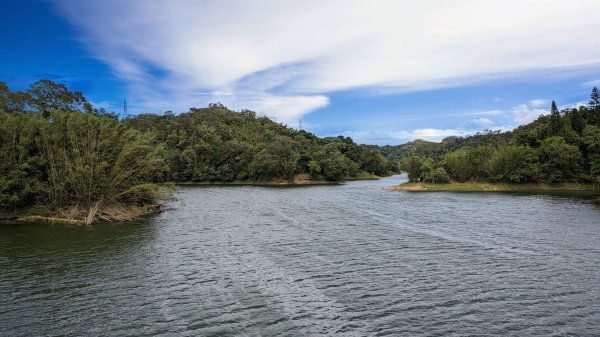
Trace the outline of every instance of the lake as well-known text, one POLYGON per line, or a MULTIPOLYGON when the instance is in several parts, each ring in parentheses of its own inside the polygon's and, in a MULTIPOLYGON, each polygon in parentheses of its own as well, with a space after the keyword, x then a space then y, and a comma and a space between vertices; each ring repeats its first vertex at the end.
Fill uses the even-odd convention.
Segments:
POLYGON ((88 228, 39 225, 0 226, 0 336, 269 336, 274 335, 297 336, 333 335, 350 336, 421 335, 425 336, 506 335, 581 336, 600 335, 600 208, 589 200, 559 196, 488 193, 416 193, 382 190, 405 180, 401 175, 374 181, 357 181, 335 186, 286 187, 216 186, 181 187, 171 210, 141 222, 117 224, 99 224, 88 228))

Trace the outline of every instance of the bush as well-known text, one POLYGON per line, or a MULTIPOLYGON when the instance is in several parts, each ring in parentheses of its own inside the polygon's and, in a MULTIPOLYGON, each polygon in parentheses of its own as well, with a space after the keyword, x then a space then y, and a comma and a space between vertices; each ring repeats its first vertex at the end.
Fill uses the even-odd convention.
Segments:
POLYGON ((450 178, 444 168, 440 167, 438 167, 428 172, 425 176, 424 181, 430 183, 440 183, 440 184, 444 183, 448 183, 450 182, 450 178))

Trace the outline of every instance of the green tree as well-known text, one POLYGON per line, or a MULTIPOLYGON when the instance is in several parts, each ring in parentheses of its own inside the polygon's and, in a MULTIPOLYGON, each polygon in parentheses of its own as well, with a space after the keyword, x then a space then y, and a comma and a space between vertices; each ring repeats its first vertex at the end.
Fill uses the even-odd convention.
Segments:
POLYGON ((571 123, 571 127, 577 134, 581 135, 585 126, 585 122, 583 118, 582 113, 578 110, 580 109, 572 109, 571 112, 571 117, 570 119, 571 123))
POLYGON ((35 143, 38 136, 38 130, 42 125, 41 120, 35 116, 24 114, 17 114, 0 111, 0 210, 12 210, 25 207, 40 202, 46 202, 47 182, 45 178, 46 174, 44 170, 45 162, 40 150, 35 143))
POLYGON ((55 110, 70 111, 81 111, 90 113, 92 112, 92 108, 83 95, 79 92, 71 92, 65 85, 56 83, 49 80, 41 80, 32 84, 27 92, 29 96, 29 100, 28 104, 37 112, 41 114, 45 117, 49 117, 50 113, 55 110))
POLYGON ((261 180, 267 180, 277 178, 291 179, 296 171, 296 165, 300 156, 299 149, 299 145, 294 141, 288 137, 282 136, 278 136, 272 141, 265 148, 256 154, 250 166, 250 173, 253 178, 261 180))
POLYGON ((386 173, 386 162, 385 158, 381 154, 381 152, 372 148, 363 147, 360 161, 361 169, 367 172, 381 176, 386 173))
POLYGON ((456 181, 463 182, 468 181, 471 177, 471 168, 468 159, 468 151, 462 149, 453 152, 447 153, 443 158, 442 163, 444 166, 451 179, 456 181))
POLYGON ((593 109, 600 107, 600 92, 597 87, 594 86, 592 89, 590 96, 589 105, 590 108, 593 109))
POLYGON ((534 149, 526 146, 519 146, 509 145, 500 148, 495 151, 492 156, 489 163, 490 173, 489 180, 497 182, 517 183, 532 182, 537 180, 540 170, 538 154, 534 149))
POLYGON ((561 118, 560 113, 554 100, 552 101, 550 117, 548 127, 548 135, 551 136, 558 136, 562 126, 562 122, 561 118))
POLYGON ((443 164, 450 177, 454 180, 461 182, 465 182, 471 180, 485 180, 488 175, 488 162, 493 150, 489 147, 485 146, 481 146, 470 149, 463 149, 446 154, 443 158, 443 164))
POLYGON ((36 139, 46 166, 46 173, 48 177, 49 195, 52 204, 57 207, 74 203, 88 209, 92 204, 139 203, 152 202, 158 195, 158 187, 148 183, 160 178, 167 169, 164 162, 163 147, 154 145, 151 137, 127 128, 112 118, 102 118, 87 114, 57 111, 51 113, 52 122, 43 124, 36 139))
POLYGON ((438 167, 431 170, 427 173, 425 174, 424 181, 426 182, 442 184, 443 183, 448 183, 450 182, 450 178, 449 176, 443 167, 438 167))
POLYGON ((592 125, 587 125, 583 132, 582 140, 585 146, 587 154, 589 164, 590 176, 591 180, 596 183, 600 183, 600 127, 592 125))
POLYGON ((10 97, 11 93, 8 87, 5 82, 0 82, 0 111, 9 111, 10 97))
POLYGON ((401 171, 407 173, 410 182, 418 182, 423 176, 425 172, 424 164, 428 163, 426 158, 418 156, 412 156, 405 158, 401 161, 400 166, 401 171))
POLYGON ((540 150, 541 154, 542 170, 546 179, 550 182, 563 182, 572 180, 577 178, 581 170, 581 164, 582 156, 578 146, 568 144, 562 137, 554 136, 545 139, 542 143, 540 150))

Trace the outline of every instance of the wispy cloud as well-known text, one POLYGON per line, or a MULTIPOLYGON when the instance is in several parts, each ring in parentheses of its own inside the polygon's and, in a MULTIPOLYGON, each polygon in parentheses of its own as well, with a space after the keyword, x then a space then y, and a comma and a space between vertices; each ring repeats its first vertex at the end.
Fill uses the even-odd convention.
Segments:
POLYGON ((392 0, 266 1, 222 0, 218 1, 57 0, 59 9, 80 31, 82 41, 94 56, 109 64, 114 73, 128 83, 131 93, 144 109, 157 110, 178 109, 220 100, 237 108, 263 109, 285 121, 294 122, 305 113, 328 105, 327 93, 354 88, 395 92, 420 90, 469 84, 501 78, 524 78, 532 71, 551 71, 597 64, 600 59, 600 21, 596 19, 600 4, 597 0, 557 1, 526 0, 480 1, 462 0, 436 3, 392 0))
POLYGON ((478 111, 462 112, 456 114, 456 115, 471 116, 497 116, 502 115, 505 113, 501 110, 486 110, 482 111, 478 111))
POLYGON ((596 80, 595 80, 582 83, 582 86, 586 88, 589 88, 596 87, 600 86, 600 79, 596 80))

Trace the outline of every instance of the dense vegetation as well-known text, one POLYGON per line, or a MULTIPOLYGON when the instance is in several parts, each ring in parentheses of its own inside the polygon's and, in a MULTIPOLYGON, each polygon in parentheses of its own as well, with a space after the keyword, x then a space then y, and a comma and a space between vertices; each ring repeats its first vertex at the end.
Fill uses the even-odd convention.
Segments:
POLYGON ((163 115, 145 114, 127 119, 124 124, 139 131, 152 133, 156 137, 156 141, 167 148, 167 161, 170 169, 163 179, 173 181, 224 181, 245 180, 268 181, 276 179, 290 180, 297 174, 307 173, 314 179, 322 179, 336 181, 362 174, 366 172, 381 176, 398 169, 393 162, 385 160, 378 150, 354 143, 351 138, 341 136, 337 137, 319 138, 312 134, 302 130, 298 131, 272 121, 265 117, 257 117, 254 112, 246 110, 234 112, 219 104, 212 104, 206 108, 198 109, 192 108, 189 112, 176 115, 169 113, 163 115))
POLYGON ((559 111, 554 101, 549 115, 541 116, 534 122, 521 126, 510 132, 488 131, 467 137, 448 137, 440 143, 428 142, 420 140, 398 146, 387 146, 380 148, 386 157, 401 161, 401 169, 407 173, 411 182, 422 181, 436 183, 478 181, 516 183, 555 183, 570 182, 593 183, 600 182, 600 95, 597 88, 593 88, 588 106, 559 111))
POLYGON ((348 137, 319 138, 309 132, 295 130, 249 111, 233 112, 219 103, 177 115, 167 112, 162 115, 144 114, 120 121, 117 115, 93 107, 81 93, 69 91, 65 86, 46 80, 35 82, 26 92, 11 92, 5 84, 0 82, 0 210, 13 210, 36 205, 49 205, 56 209, 70 206, 95 212, 103 206, 130 204, 141 205, 153 203, 161 195, 157 183, 250 180, 256 181, 291 180, 297 173, 316 179, 335 181, 367 174, 383 175, 398 169, 394 162, 386 160, 377 149, 356 144, 348 137))

